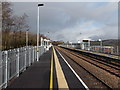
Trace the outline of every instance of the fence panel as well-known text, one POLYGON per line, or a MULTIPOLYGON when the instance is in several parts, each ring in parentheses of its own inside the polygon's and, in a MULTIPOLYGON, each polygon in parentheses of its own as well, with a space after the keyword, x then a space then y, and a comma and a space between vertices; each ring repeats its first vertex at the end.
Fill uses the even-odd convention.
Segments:
MULTIPOLYGON (((14 77, 18 77, 20 72, 24 71, 26 68, 27 67, 31 65, 31 63, 34 63, 36 61, 37 57, 37 49, 36 45, 35 47, 28 46, 30 47, 24 47, 16 49, 6 51, 2 51, 1 53, 2 55, 2 59, 0 63, 0 77, 1 75, 0 82, 0 89, 2 88, 6 88, 9 81, 10 80, 14 77)), ((39 47, 39 56, 40 56, 46 51, 44 47, 39 47)))
POLYGON ((26 65, 28 68, 29 64, 29 47, 27 47, 26 50, 26 65))
POLYGON ((24 71, 25 65, 25 55, 26 57, 25 52, 26 54, 25 48, 20 48, 19 51, 19 69, 21 73, 23 69, 24 71))
MULTIPOLYGON (((2 53, 0 49, 0 87, 2 85, 2 53)), ((0 89, 1 89, 2 88, 0 88, 0 89)))
POLYGON ((2 54, 2 66, 0 68, 2 72, 2 82, 1 86, 3 86, 3 88, 6 82, 6 73, 7 75, 6 70, 6 56, 7 58, 6 54, 7 55, 5 51, 3 51, 2 54))

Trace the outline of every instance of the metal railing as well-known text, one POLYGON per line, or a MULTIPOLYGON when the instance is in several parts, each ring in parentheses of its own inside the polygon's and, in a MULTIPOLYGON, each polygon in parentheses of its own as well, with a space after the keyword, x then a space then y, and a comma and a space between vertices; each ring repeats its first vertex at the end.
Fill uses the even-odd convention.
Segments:
MULTIPOLYGON (((2 59, 0 65, 0 89, 5 88, 7 87, 10 80, 15 77, 19 77, 19 75, 20 73, 25 71, 27 67, 31 66, 31 64, 35 62, 37 57, 37 48, 36 46, 32 47, 31 46, 27 47, 24 47, 11 50, 6 51, 2 51, 2 59)), ((45 51, 46 53, 46 49, 42 46, 40 46, 39 49, 39 56, 43 54, 45 51)))

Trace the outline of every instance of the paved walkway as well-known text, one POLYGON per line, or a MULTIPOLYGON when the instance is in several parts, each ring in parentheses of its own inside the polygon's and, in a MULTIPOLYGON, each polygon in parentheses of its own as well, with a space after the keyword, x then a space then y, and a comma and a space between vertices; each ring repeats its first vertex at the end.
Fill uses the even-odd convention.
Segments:
POLYGON ((39 62, 34 63, 31 67, 28 68, 25 72, 21 74, 19 78, 15 79, 15 80, 8 88, 8 89, 11 88, 49 88, 50 76, 49 77, 50 73, 50 64, 52 49, 51 49, 45 53, 40 57, 39 62))
POLYGON ((82 87, 82 90, 85 89, 81 82, 78 79, 73 72, 69 66, 71 66, 65 62, 68 62, 66 61, 65 61, 63 57, 60 53, 60 51, 58 54, 58 50, 57 52, 53 47, 53 49, 51 48, 50 50, 45 53, 40 57, 39 62, 36 61, 34 64, 27 68, 28 69, 24 72, 17 78, 12 82, 11 81, 11 85, 6 89, 15 88, 17 89, 22 88, 38 88, 42 89, 45 88, 49 89, 51 88, 56 89, 60 88, 61 89, 70 89, 68 88, 72 89, 77 88, 81 89, 82 87), (53 51, 53 55, 52 53, 53 51))

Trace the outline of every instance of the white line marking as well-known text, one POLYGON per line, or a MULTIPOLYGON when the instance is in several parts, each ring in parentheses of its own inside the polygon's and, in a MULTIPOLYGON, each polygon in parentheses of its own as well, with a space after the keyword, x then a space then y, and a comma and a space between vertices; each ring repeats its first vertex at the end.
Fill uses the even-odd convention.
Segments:
POLYGON ((63 59, 65 62, 75 75, 85 88, 86 90, 90 90, 89 89, 87 86, 79 76, 75 71, 66 60, 56 48, 57 51, 63 59))

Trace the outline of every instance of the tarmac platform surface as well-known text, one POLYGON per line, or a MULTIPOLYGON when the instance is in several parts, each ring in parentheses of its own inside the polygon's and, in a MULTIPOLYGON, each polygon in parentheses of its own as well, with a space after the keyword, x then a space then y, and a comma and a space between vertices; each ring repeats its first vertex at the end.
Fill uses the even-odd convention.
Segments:
POLYGON ((50 78, 49 80, 50 76, 49 77, 50 69, 50 63, 52 51, 52 49, 51 49, 45 53, 39 58, 39 62, 35 62, 35 63, 30 66, 32 67, 28 67, 26 71, 24 72, 17 78, 15 80, 8 88, 49 88, 49 84, 50 80, 49 82, 50 78))
POLYGON ((69 66, 65 61, 63 57, 61 56, 60 51, 58 54, 58 50, 54 49, 55 48, 50 48, 50 50, 46 52, 41 56, 40 57, 38 63, 37 61, 34 63, 29 67, 21 74, 20 75, 19 77, 14 79, 11 83, 6 89, 13 89, 13 88, 17 89, 26 88, 31 88, 29 89, 33 88, 46 89, 44 88, 48 89, 53 89, 51 88, 59 89, 57 88, 63 89, 61 88, 68 89, 73 89, 78 88, 76 89, 81 89, 85 90, 85 87, 83 85, 73 72, 69 66))

